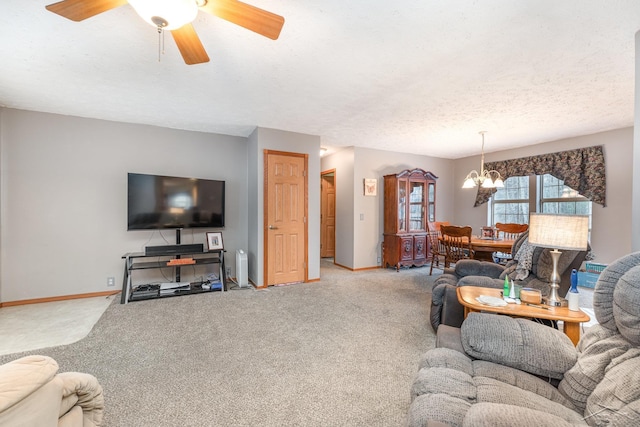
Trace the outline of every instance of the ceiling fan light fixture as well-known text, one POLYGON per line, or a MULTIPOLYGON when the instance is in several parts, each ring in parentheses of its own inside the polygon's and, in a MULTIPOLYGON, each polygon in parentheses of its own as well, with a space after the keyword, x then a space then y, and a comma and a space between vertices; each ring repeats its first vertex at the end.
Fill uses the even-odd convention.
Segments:
POLYGON ((46 6, 47 10, 69 20, 79 22, 108 11, 129 4, 137 14, 156 29, 158 34, 158 58, 164 53, 164 44, 165 30, 169 30, 184 61, 188 65, 200 64, 208 62, 209 58, 203 45, 194 28, 191 24, 196 18, 200 8, 204 12, 273 40, 277 40, 284 24, 284 17, 237 0, 77 0, 61 0, 46 6))
POLYGON ((169 30, 175 30, 191 22, 196 18, 198 11, 198 5, 195 0, 129 0, 129 3, 140 17, 154 27, 169 30))

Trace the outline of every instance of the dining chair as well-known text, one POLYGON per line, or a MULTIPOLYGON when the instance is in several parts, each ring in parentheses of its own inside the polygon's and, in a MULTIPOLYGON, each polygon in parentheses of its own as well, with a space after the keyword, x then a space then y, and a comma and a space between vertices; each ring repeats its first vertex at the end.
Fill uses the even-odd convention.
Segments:
POLYGON ((528 224, 506 223, 496 223, 495 225, 498 235, 497 237, 507 240, 514 240, 518 238, 520 234, 528 230, 528 224))
POLYGON ((441 228, 441 238, 439 239, 442 243, 445 249, 445 258, 444 263, 446 268, 462 259, 473 259, 473 252, 471 246, 472 227, 468 226, 459 227, 461 226, 443 225, 441 228))
POLYGON ((428 222, 428 228, 427 237, 429 240, 431 255, 431 260, 430 271, 429 275, 433 275, 432 274, 434 264, 439 269, 441 257, 444 263, 445 252, 445 248, 439 240, 441 234, 440 227, 443 225, 450 225, 450 221, 436 221, 434 222, 428 222))
POLYGON ((446 253, 446 251, 440 239, 441 234, 440 231, 431 230, 427 232, 427 236, 430 246, 431 258, 431 262, 429 275, 432 275, 433 268, 435 263, 437 268, 440 268, 440 259, 442 258, 443 264, 446 253))
MULTIPOLYGON (((496 223, 495 228, 497 231, 497 238, 508 240, 515 240, 524 232, 528 230, 528 224, 508 223, 496 223)), ((493 255, 494 262, 501 264, 504 264, 512 258, 512 254, 505 252, 495 252, 493 255)))

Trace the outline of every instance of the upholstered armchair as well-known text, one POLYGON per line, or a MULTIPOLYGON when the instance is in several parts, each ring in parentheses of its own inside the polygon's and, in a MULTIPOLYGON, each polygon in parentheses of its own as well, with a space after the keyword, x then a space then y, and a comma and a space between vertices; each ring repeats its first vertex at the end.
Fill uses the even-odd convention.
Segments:
POLYGON ((98 427, 103 425, 103 417, 104 401, 101 387, 95 377, 89 374, 74 372, 57 373, 58 365, 51 357, 33 355, 18 359, 0 366, 0 426, 77 427, 98 427))
MULTIPOLYGON (((514 258, 505 265, 501 265, 490 262, 473 260, 462 260, 457 263, 454 268, 445 269, 444 273, 436 279, 432 293, 432 303, 430 316, 431 324, 435 331, 441 323, 459 328, 463 320, 463 307, 458 301, 456 293, 456 286, 475 286, 495 288, 502 288, 507 275, 519 286, 539 289, 543 296, 548 294, 550 285, 550 279, 553 268, 553 262, 550 253, 551 249, 532 246, 527 243, 528 231, 521 234, 511 247, 514 258)), ((567 292, 570 285, 570 276, 572 268, 579 269, 590 250, 585 251, 563 251, 558 264, 558 268, 561 278, 559 293, 563 297, 567 292)))
POLYGON ((407 423, 409 427, 456 426, 507 426, 530 427, 551 426, 555 427, 596 426, 619 427, 640 426, 640 251, 626 256, 609 265, 601 274, 594 291, 593 306, 598 324, 587 328, 576 348, 562 332, 530 320, 485 313, 471 313, 459 329, 442 324, 438 330, 436 348, 429 351, 422 357, 417 375, 411 389, 411 402, 407 423))

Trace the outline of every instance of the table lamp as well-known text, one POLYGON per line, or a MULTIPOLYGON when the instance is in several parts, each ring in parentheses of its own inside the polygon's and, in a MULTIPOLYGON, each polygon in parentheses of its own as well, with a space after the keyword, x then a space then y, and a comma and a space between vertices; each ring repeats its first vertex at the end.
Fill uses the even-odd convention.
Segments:
POLYGON ((551 306, 561 306, 566 305, 566 300, 558 295, 558 291, 560 286, 560 276, 558 272, 558 261, 562 252, 558 249, 569 250, 587 250, 588 246, 588 237, 589 217, 580 215, 567 215, 530 213, 529 221, 529 231, 528 240, 531 245, 550 248, 554 248, 550 253, 552 257, 553 268, 550 280, 551 282, 551 288, 548 296, 544 298, 544 303, 551 306))

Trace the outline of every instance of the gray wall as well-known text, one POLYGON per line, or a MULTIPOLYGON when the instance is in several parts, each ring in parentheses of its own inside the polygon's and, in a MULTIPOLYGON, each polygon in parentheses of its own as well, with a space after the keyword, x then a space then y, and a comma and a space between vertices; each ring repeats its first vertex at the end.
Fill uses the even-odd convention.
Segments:
POLYGON ((354 264, 354 155, 355 147, 347 147, 333 154, 326 156, 321 159, 321 171, 336 169, 335 179, 336 191, 336 230, 335 253, 334 260, 336 264, 347 267, 353 268, 354 264))
POLYGON ((635 103, 633 151, 632 155, 633 161, 633 170, 631 188, 632 186, 632 216, 633 220, 632 225, 632 251, 640 251, 640 31, 635 34, 635 103))
MULTIPOLYGON (((498 161, 598 145, 604 145, 607 187, 607 208, 593 203, 591 243, 596 262, 608 263, 631 251, 631 236, 630 229, 632 221, 631 200, 632 196, 631 185, 633 174, 632 150, 634 128, 626 128, 579 137, 566 139, 510 150, 485 154, 485 161, 498 161)), ((481 226, 487 225, 488 204, 473 208, 476 193, 476 189, 461 189, 463 179, 469 171, 480 167, 480 156, 455 160, 454 211, 453 222, 463 225, 471 225, 476 233, 481 226)))
POLYGON ((257 129, 248 137, 248 163, 247 172, 249 185, 247 193, 248 199, 248 247, 247 254, 249 279, 256 285, 262 285, 263 258, 263 248, 262 244, 263 240, 262 215, 262 211, 263 199, 261 198, 262 192, 258 187, 258 183, 261 178, 262 165, 257 161, 262 157, 259 152, 258 143, 258 133, 257 129))
MULTIPOLYGON (((143 250, 145 246, 175 243, 175 231, 127 231, 127 172, 134 172, 226 180, 226 226, 222 231, 229 264, 234 271, 235 249, 247 247, 247 142, 245 138, 170 129, 16 110, 3 108, 0 112, 0 149, 2 164, 0 179, 1 257, 0 301, 4 302, 106 291, 120 289, 123 273, 123 253, 143 250), (106 286, 108 276, 116 277, 116 288, 106 286)), ((206 228, 182 231, 182 243, 204 243, 206 228)), ((167 279, 171 278, 172 269, 163 269, 167 279)), ((183 267, 183 278, 188 279, 188 269, 183 267)), ((197 271, 196 276, 207 272, 197 271)))
MULTIPOLYGON (((174 243, 175 232, 126 231, 126 172, 135 172, 222 179, 227 182, 227 224, 223 232, 228 264, 235 275, 235 250, 247 248, 251 280, 262 285, 263 239, 263 150, 268 149, 309 154, 309 279, 320 278, 319 257, 320 170, 336 169, 337 188, 336 263, 354 269, 375 267, 379 262, 383 228, 383 175, 409 168, 422 168, 438 175, 436 219, 471 225, 477 230, 487 222, 487 206, 473 208, 474 190, 461 190, 462 179, 468 171, 479 167, 479 156, 453 160, 350 147, 319 160, 320 137, 260 128, 248 138, 236 137, 0 108, 0 301, 4 302, 115 290, 121 285, 123 263, 120 257, 126 252, 141 251, 148 245, 174 243), (364 197, 363 178, 378 178, 378 197, 364 197), (107 287, 105 279, 110 276, 116 277, 116 289, 107 287)), ((632 241, 638 241, 636 223, 633 233, 627 232, 632 223, 632 200, 640 200, 638 187, 629 183, 634 182, 633 159, 640 150, 634 150, 634 129, 628 128, 500 152, 486 154, 487 162, 603 144, 607 166, 607 208, 594 205, 592 244, 598 261, 607 263, 631 251, 632 241)), ((204 243, 205 229, 183 230, 182 243, 204 243)))

